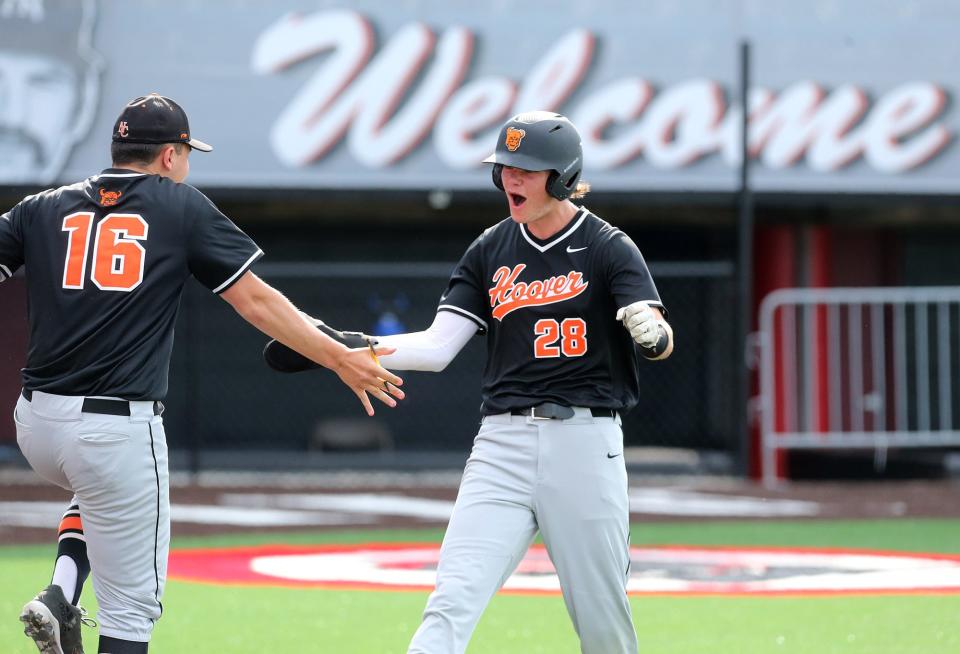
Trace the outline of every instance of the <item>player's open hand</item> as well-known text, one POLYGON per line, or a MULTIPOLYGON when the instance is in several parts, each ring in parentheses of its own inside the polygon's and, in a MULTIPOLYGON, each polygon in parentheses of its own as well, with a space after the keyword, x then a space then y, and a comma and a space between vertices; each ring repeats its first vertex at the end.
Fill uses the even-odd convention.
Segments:
POLYGON ((658 316, 645 301, 639 301, 618 309, 616 320, 621 320, 635 342, 645 348, 651 348, 656 345, 660 337, 658 316))
POLYGON ((343 382, 350 387, 360 400, 369 416, 374 415, 374 410, 368 396, 372 396, 391 407, 395 407, 398 400, 402 400, 405 395, 399 387, 404 383, 401 378, 379 365, 378 356, 392 354, 396 348, 379 347, 375 349, 372 345, 368 348, 357 348, 347 350, 334 370, 343 382))

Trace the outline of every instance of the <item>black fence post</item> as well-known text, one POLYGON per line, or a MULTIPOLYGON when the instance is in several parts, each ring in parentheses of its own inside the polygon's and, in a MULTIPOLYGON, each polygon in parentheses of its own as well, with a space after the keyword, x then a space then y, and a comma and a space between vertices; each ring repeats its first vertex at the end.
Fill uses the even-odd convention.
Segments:
POLYGON ((738 277, 739 313, 735 368, 739 372, 738 415, 739 444, 738 467, 743 476, 749 476, 750 470, 751 425, 750 414, 751 372, 747 349, 752 326, 753 304, 752 282, 753 270, 753 233, 754 229, 753 200, 749 174, 750 166, 748 128, 751 50, 749 41, 742 40, 739 47, 741 123, 740 145, 741 155, 740 178, 738 198, 738 277))
POLYGON ((198 421, 197 405, 199 357, 202 349, 194 346, 200 332, 197 327, 200 311, 197 300, 196 288, 189 281, 184 293, 186 301, 184 309, 186 313, 184 324, 185 330, 182 341, 186 351, 185 379, 187 386, 185 408, 186 418, 185 423, 189 432, 189 467, 191 475, 195 478, 201 470, 200 455, 202 436, 198 421))

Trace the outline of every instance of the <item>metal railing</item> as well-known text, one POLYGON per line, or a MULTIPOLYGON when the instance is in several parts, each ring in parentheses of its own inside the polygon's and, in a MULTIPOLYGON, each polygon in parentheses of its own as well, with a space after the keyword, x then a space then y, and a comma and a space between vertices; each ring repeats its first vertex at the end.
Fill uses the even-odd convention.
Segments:
POLYGON ((761 303, 759 341, 761 349, 760 382, 762 469, 764 483, 773 484, 778 478, 778 451, 790 449, 874 449, 877 462, 885 462, 887 447, 944 447, 960 445, 960 293, 960 287, 782 289, 769 294, 761 303))

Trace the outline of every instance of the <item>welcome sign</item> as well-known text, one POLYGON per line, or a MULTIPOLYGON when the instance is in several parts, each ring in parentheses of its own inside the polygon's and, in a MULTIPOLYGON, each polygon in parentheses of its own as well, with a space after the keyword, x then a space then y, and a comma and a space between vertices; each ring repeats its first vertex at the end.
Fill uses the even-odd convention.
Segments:
POLYGON ((202 4, 181 0, 107 4, 93 0, 0 0, 0 79, 6 84, 0 98, 0 184, 45 184, 84 177, 104 166, 110 130, 120 107, 132 98, 154 90, 173 97, 188 111, 193 131, 216 148, 193 167, 192 180, 199 185, 261 189, 490 189, 489 176, 479 162, 492 151, 498 127, 512 114, 534 109, 554 110, 569 116, 582 132, 586 177, 597 191, 735 191, 740 160, 739 42, 752 43, 752 81, 747 104, 749 150, 756 190, 798 192, 956 193, 960 154, 957 144, 960 43, 947 27, 960 21, 960 7, 931 1, 900 4, 859 0, 816 8, 780 0, 763 3, 634 3, 600 0, 590 7, 545 11, 534 3, 405 3, 403 8, 368 0, 323 3, 295 0, 253 4, 236 0, 202 4), (151 25, 152 48, 140 48, 132 25, 151 25))

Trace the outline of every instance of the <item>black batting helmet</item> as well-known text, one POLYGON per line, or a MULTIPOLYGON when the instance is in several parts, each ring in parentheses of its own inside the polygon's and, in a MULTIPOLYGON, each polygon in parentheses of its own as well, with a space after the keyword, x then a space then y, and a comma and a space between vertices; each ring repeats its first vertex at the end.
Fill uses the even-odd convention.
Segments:
POLYGON ((498 189, 503 190, 501 175, 503 165, 530 171, 552 171, 546 182, 546 191, 557 200, 565 200, 575 191, 582 169, 583 159, 580 135, 569 119, 557 113, 542 111, 534 111, 516 115, 504 124, 500 132, 495 152, 483 162, 493 163, 492 178, 498 189))

